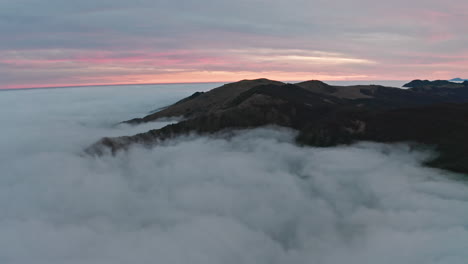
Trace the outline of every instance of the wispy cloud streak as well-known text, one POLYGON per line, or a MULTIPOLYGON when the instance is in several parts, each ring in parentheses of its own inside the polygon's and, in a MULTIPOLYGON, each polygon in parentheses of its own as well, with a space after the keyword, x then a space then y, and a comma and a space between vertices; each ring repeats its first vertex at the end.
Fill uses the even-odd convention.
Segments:
POLYGON ((189 1, 140 0, 136 2, 123 1, 87 0, 74 3, 55 0, 39 4, 32 0, 0 2, 0 34, 4 37, 0 43, 0 88, 68 84, 83 84, 83 80, 92 79, 97 83, 115 83, 131 80, 142 82, 165 81, 188 82, 200 79, 207 81, 229 81, 249 76, 264 77, 269 72, 290 80, 300 77, 338 79, 354 78, 373 79, 450 78, 468 73, 468 40, 466 4, 463 0, 438 1, 432 0, 407 2, 402 0, 386 3, 367 0, 349 1, 281 1, 242 0, 233 2, 204 0, 193 3, 189 1))

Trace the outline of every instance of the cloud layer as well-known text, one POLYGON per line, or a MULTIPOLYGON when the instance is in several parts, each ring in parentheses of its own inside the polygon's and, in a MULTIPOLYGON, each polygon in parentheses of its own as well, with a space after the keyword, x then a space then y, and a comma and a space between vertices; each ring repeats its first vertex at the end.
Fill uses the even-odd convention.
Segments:
POLYGON ((318 79, 338 80, 343 79, 352 80, 434 78, 451 78, 467 72, 468 58, 466 25, 468 18, 466 1, 460 0, 441 1, 437 0, 411 1, 398 0, 387 3, 366 0, 350 1, 295 0, 286 2, 257 0, 225 1, 179 1, 151 0, 127 1, 87 0, 76 2, 55 0, 44 3, 34 0, 17 0, 0 2, 0 35, 5 36, 0 44, 0 88, 57 85, 101 83, 213 81, 231 81, 245 78, 266 77, 287 80, 318 79))
MULTIPOLYGON (((234 263, 445 263, 463 263, 467 258, 468 186, 453 174, 423 167, 420 163, 433 154, 411 149, 405 145, 362 143, 351 146, 322 149, 296 146, 293 142, 295 131, 275 128, 267 128, 237 132, 229 137, 182 137, 153 149, 136 147, 115 157, 94 158, 80 155, 83 148, 101 136, 134 133, 150 127, 111 126, 116 122, 165 105, 202 88, 198 86, 171 86, 115 87, 14 91, 0 92, 0 121, 8 126, 2 130, 0 157, 0 259, 2 263, 234 263)), ((164 124, 149 124, 156 127, 164 124)))

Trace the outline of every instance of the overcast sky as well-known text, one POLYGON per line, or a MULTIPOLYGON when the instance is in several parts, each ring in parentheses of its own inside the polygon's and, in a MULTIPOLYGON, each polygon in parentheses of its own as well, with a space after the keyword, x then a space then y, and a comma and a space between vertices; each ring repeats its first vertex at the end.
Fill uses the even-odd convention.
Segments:
POLYGON ((95 84, 226 81, 264 77, 281 80, 406 80, 418 78, 431 79, 468 78, 468 0, 399 0, 387 1, 365 0, 238 0, 234 1, 214 0, 80 0, 0 0, 0 88, 32 87, 95 84))

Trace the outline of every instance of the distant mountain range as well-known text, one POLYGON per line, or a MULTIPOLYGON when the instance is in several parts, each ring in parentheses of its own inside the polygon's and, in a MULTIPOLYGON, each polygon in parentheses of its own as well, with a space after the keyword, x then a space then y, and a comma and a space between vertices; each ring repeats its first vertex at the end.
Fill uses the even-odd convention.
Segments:
POLYGON ((146 146, 157 146, 158 142, 188 133, 211 134, 232 129, 243 129, 271 125, 289 127, 299 131, 296 141, 300 144, 325 147, 352 143, 357 141, 396 142, 413 142, 419 144, 432 146, 441 154, 427 164, 431 166, 468 174, 468 106, 468 82, 460 83, 445 81, 429 81, 415 80, 405 85, 409 89, 402 89, 375 85, 333 86, 317 80, 291 84, 265 79, 241 81, 224 85, 207 92, 198 92, 168 107, 144 117, 123 122, 130 124, 139 124, 153 121, 163 118, 184 116, 184 120, 162 128, 131 136, 102 139, 86 149, 87 154, 100 155, 122 151, 134 144, 142 144, 146 146))

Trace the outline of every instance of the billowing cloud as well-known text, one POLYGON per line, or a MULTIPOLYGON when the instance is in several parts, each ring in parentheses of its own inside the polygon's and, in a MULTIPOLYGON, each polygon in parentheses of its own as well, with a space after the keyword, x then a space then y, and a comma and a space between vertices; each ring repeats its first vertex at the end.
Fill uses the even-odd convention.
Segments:
POLYGON ((156 148, 148 149, 136 146, 127 153, 97 158, 81 155, 84 148, 103 135, 115 136, 135 133, 164 125, 158 122, 134 127, 113 125, 118 121, 141 115, 199 90, 208 90, 207 85, 174 85, 169 86, 95 87, 68 89, 2 91, 0 96, 2 131, 0 139, 0 262, 9 264, 24 263, 236 263, 320 263, 324 264, 399 263, 456 264, 467 260, 468 185, 458 175, 424 167, 420 164, 434 153, 410 148, 403 144, 390 145, 366 143, 330 148, 300 147, 294 144, 295 132, 287 129, 267 128, 236 132, 227 137, 201 137, 193 135, 172 140, 156 148))
POLYGON ((0 64, 8 66, 2 68, 2 75, 10 76, 2 80, 0 87, 14 87, 98 83, 120 83, 128 80, 136 82, 231 81, 254 75, 260 77, 277 72, 287 80, 306 77, 306 73, 313 77, 332 79, 378 79, 449 78, 467 73, 468 41, 466 3, 462 0, 439 1, 433 0, 408 2, 401 0, 386 3, 367 0, 349 1, 295 0, 286 2, 257 0, 225 1, 152 1, 148 0, 126 1, 86 0, 77 2, 53 0, 46 3, 34 0, 7 1, 0 2, 0 33, 3 37, 0 43, 0 64), (309 54, 322 52, 322 56, 297 57, 297 54, 282 54, 286 51, 299 50, 309 54), (256 52, 270 49, 269 61, 256 52), (161 69, 181 70, 189 75, 168 73, 161 69), (56 68, 63 68, 65 62, 69 71, 57 73, 56 68), (328 59, 324 54, 339 54, 328 59), (232 50, 245 51, 241 55, 232 50), (10 58, 15 53, 19 58, 10 58))

